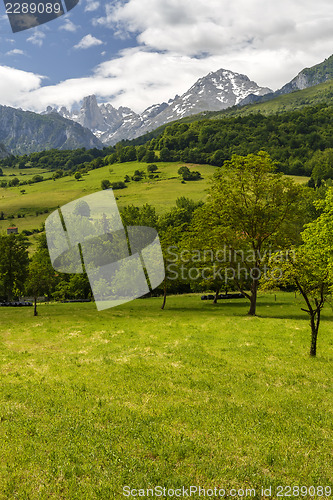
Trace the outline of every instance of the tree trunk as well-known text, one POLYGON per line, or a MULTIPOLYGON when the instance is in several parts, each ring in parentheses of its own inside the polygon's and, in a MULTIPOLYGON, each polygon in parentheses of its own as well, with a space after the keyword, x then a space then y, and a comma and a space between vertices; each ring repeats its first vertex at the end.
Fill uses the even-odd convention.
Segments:
POLYGON ((313 312, 310 317, 311 331, 311 340, 310 355, 311 357, 315 357, 316 355, 317 339, 320 320, 320 311, 321 310, 317 311, 317 318, 315 321, 316 311, 313 311, 313 312))
POLYGON ((34 316, 37 316, 38 315, 37 308, 37 298, 35 295, 34 300, 34 316))
POLYGON ((167 291, 166 282, 166 278, 165 276, 164 283, 164 288, 163 303, 161 307, 161 308, 163 311, 166 303, 167 291))
POLYGON ((257 315, 256 314, 257 293, 258 285, 259 283, 257 279, 253 279, 251 287, 250 304, 250 308, 248 314, 248 315, 253 316, 257 315))
POLYGON ((217 304, 218 297, 220 289, 218 288, 216 291, 214 299, 213 304, 217 304))

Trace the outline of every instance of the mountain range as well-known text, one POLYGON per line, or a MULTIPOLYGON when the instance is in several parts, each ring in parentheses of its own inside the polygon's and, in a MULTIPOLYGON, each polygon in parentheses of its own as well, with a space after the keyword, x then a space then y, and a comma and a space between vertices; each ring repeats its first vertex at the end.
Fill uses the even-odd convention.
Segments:
POLYGON ((50 116, 44 115, 0 105, 0 155, 3 157, 11 153, 16 154, 23 154, 40 151, 48 149, 75 149, 83 147, 90 149, 95 147, 100 149, 104 146, 95 135, 88 129, 83 127, 79 124, 65 118, 57 114, 50 116))
MULTIPOLYGON (((310 88, 333 80, 333 55, 323 62, 312 67, 303 69, 298 75, 280 89, 274 92, 266 87, 261 87, 244 75, 223 69, 210 73, 197 81, 181 96, 177 95, 168 101, 150 106, 143 113, 137 113, 128 107, 116 108, 109 103, 98 103, 95 94, 84 98, 78 111, 68 110, 64 107, 57 109, 48 107, 46 111, 40 114, 0 105, 0 158, 12 154, 22 154, 49 149, 101 148, 107 145, 113 145, 122 140, 137 138, 168 123, 200 113, 223 111, 241 113, 250 113, 253 105, 253 112, 260 112, 259 104, 265 105, 297 91, 310 88)), ((321 88, 322 96, 318 99, 325 100, 325 93, 321 88)))
POLYGON ((64 117, 75 121, 88 128, 106 145, 113 145, 124 139, 133 139, 172 121, 204 111, 219 111, 238 104, 249 95, 263 96, 272 92, 271 89, 259 86, 245 75, 240 74, 224 69, 220 69, 201 78, 187 91, 182 95, 165 102, 151 106, 139 114, 127 107, 114 108, 111 104, 98 104, 95 94, 84 98, 80 111, 69 111, 64 107, 57 109, 47 108, 46 113, 50 114, 57 113, 64 117))
POLYGON ((264 96, 259 96, 254 93, 248 95, 240 104, 245 105, 255 103, 265 102, 285 94, 289 94, 295 91, 302 90, 324 83, 329 80, 333 79, 333 55, 321 63, 309 68, 304 69, 294 78, 280 89, 274 92, 265 94, 264 96))

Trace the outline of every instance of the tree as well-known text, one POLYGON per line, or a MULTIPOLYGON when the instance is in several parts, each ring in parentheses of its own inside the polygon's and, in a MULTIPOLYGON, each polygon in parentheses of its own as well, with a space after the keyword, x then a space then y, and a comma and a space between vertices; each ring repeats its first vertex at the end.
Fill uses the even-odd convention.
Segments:
POLYGON ((158 169, 157 165, 155 164, 151 164, 147 166, 147 172, 149 173, 153 173, 157 171, 158 169))
POLYGON ((76 180, 80 180, 82 178, 82 174, 80 172, 76 172, 74 177, 75 177, 76 180))
POLYGON ((190 181, 193 180, 197 180, 201 179, 201 175, 200 172, 196 171, 190 171, 189 167, 183 166, 179 168, 178 173, 186 182, 186 180, 190 181))
POLYGON ((14 179, 9 180, 8 185, 9 187, 13 187, 18 185, 19 183, 19 179, 16 177, 12 178, 14 179))
POLYGON ((37 307, 37 299, 39 295, 46 294, 50 296, 52 288, 55 283, 55 273, 50 260, 49 253, 47 249, 42 248, 35 253, 30 261, 28 271, 27 279, 25 287, 27 294, 31 294, 34 299, 34 316, 38 316, 37 307))
POLYGON ((173 161, 172 160, 172 154, 168 148, 164 147, 163 147, 160 152, 160 161, 165 162, 173 161))
POLYGON ((44 179, 42 175, 37 175, 39 174, 35 175, 34 175, 31 180, 32 180, 33 184, 34 183, 42 182, 44 179))
POLYGON ((101 181, 101 188, 104 190, 109 189, 111 186, 111 182, 107 179, 105 179, 101 181))
POLYGON ((145 155, 142 160, 143 161, 148 163, 152 163, 157 160, 155 153, 153 150, 147 150, 145 155))
POLYGON ((158 219, 155 208, 151 205, 147 203, 141 207, 138 207, 133 205, 129 205, 125 207, 121 210, 121 216, 124 226, 146 226, 156 228, 157 226, 158 219))
POLYGON ((311 178, 315 181, 316 186, 320 186, 321 182, 326 179, 333 178, 333 148, 328 148, 323 151, 316 151, 312 157, 307 163, 307 165, 310 171, 312 170, 312 174, 311 178))
MULTIPOLYGON (((309 314, 311 331, 311 339, 310 356, 316 356, 318 332, 320 324, 321 315, 321 311, 325 303, 332 293, 333 289, 333 188, 329 188, 325 200, 320 200, 315 202, 316 207, 323 211, 316 220, 306 225, 305 229, 302 233, 303 245, 296 249, 293 257, 284 262, 279 264, 283 275, 279 281, 279 285, 291 284, 295 285, 298 289, 306 304, 307 309, 301 309, 309 314)), ((271 257, 271 266, 274 262, 275 256, 271 257)))
POLYGON ((0 236, 0 293, 5 299, 11 301, 14 297, 18 297, 23 292, 29 261, 27 248, 29 244, 27 238, 23 235, 11 234, 7 236, 0 236))
POLYGON ((241 292, 249 299, 250 303, 249 315, 256 315, 256 309, 258 284, 263 272, 263 262, 267 253, 271 251, 273 245, 277 249, 289 246, 295 237, 294 225, 297 214, 296 206, 300 196, 301 188, 289 179, 283 178, 282 174, 274 174, 275 165, 266 152, 260 152, 256 155, 251 154, 244 157, 235 155, 231 160, 224 163, 225 168, 219 170, 214 177, 208 201, 202 208, 197 211, 193 228, 201 238, 203 246, 208 247, 210 240, 216 249, 216 240, 220 240, 220 251, 227 247, 228 266, 228 274, 241 292))
POLYGON ((91 213, 89 205, 86 201, 82 200, 79 200, 76 204, 73 213, 76 215, 80 215, 80 216, 89 218, 91 213))
POLYGON ((142 180, 145 174, 143 170, 135 170, 135 171, 132 177, 132 180, 137 181, 138 181, 142 180))

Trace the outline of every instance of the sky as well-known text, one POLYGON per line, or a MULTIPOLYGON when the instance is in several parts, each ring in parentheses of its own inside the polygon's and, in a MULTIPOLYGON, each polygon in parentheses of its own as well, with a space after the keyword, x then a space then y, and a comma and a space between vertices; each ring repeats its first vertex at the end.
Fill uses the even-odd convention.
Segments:
POLYGON ((260 85, 276 90, 289 81, 301 70, 323 61, 333 53, 333 0, 178 0, 80 0, 79 4, 68 13, 43 25, 13 34, 2 2, 0 6, 0 104, 42 112, 48 105, 74 107, 87 95, 96 94, 99 102, 109 102, 116 107, 127 106, 139 113, 150 105, 163 102, 183 93, 200 78, 211 72, 222 68, 245 74, 260 85))

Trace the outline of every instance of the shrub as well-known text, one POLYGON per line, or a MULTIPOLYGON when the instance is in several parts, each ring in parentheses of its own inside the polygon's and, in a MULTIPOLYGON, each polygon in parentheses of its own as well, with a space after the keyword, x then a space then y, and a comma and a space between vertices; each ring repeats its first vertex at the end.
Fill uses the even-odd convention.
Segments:
POLYGON ((200 172, 196 171, 190 171, 188 167, 184 166, 183 166, 179 168, 178 173, 181 176, 183 180, 188 181, 194 180, 198 180, 202 178, 200 172))
POLYGON ((103 190, 108 189, 111 187, 111 182, 107 179, 105 179, 101 181, 101 187, 103 190))
POLYGON ((150 173, 156 172, 158 169, 157 165, 155 164, 151 164, 147 166, 147 172, 150 173))
POLYGON ((43 181, 44 179, 42 175, 36 175, 34 176, 33 176, 31 180, 32 180, 33 183, 35 183, 43 181))
POLYGON ((11 179, 8 184, 9 187, 16 186, 19 184, 19 180, 16 176, 15 178, 11 179))
POLYGON ((122 189, 126 188, 125 182, 121 181, 116 181, 118 182, 113 182, 111 185, 112 189, 122 189))

